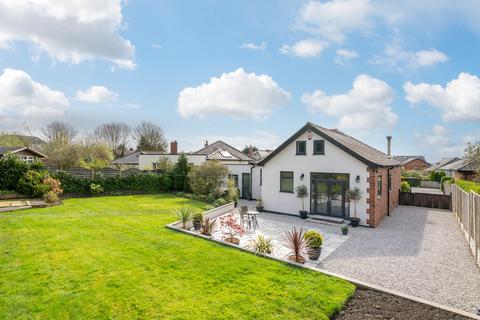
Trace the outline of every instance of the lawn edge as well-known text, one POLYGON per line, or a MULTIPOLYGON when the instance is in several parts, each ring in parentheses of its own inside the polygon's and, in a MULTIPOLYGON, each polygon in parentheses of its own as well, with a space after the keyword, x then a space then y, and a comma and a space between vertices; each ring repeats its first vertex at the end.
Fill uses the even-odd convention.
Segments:
POLYGON ((341 279, 353 284, 358 287, 396 296, 416 302, 421 304, 440 309, 466 317, 472 319, 480 320, 480 316, 476 316, 475 314, 448 306, 442 305, 438 303, 386 288, 360 280, 328 271, 323 269, 319 269, 283 259, 276 257, 259 253, 255 254, 251 251, 245 248, 226 242, 214 239, 189 230, 183 229, 179 227, 180 221, 175 221, 175 222, 165 225, 165 227, 171 230, 207 240, 221 245, 227 247, 233 248, 250 254, 256 256, 258 256, 286 264, 291 266, 316 272, 329 276, 341 279))

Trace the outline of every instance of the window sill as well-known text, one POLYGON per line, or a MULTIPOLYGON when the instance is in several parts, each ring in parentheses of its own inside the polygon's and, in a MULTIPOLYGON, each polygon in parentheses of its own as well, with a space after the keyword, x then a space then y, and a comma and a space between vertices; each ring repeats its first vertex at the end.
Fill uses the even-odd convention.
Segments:
POLYGON ((291 191, 283 191, 281 190, 278 192, 283 193, 289 193, 293 194, 295 192, 291 191))
POLYGON ((302 156, 306 156, 306 153, 297 153, 294 155, 300 156, 298 155, 302 156))
POLYGON ((325 153, 314 153, 311 155, 325 155, 325 153))

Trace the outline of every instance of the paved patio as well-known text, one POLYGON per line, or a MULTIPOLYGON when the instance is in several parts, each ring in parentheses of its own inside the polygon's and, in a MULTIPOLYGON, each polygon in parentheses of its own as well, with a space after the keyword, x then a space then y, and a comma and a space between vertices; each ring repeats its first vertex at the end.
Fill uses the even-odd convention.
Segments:
MULTIPOLYGON (((243 236, 239 237, 240 241, 240 246, 246 248, 251 249, 252 240, 261 234, 271 239, 274 247, 272 255, 279 258, 286 259, 289 254, 289 250, 285 245, 285 230, 291 230, 294 226, 298 229, 301 228, 305 231, 312 230, 318 231, 324 238, 324 242, 322 246, 322 252, 319 260, 315 261, 307 259, 306 265, 317 266, 325 259, 342 245, 349 237, 342 234, 339 226, 331 226, 318 223, 305 221, 295 216, 276 214, 263 212, 258 214, 257 221, 258 219, 259 228, 255 230, 245 232, 243 236)), ((213 235, 215 239, 223 239, 225 230, 218 228, 213 235)), ((250 202, 243 202, 239 205, 248 205, 250 209, 254 210, 255 205, 250 202)))

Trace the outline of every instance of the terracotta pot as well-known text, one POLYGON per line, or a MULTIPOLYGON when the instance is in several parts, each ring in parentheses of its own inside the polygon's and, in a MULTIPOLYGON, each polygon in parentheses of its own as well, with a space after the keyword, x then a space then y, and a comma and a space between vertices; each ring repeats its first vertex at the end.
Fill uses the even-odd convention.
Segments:
POLYGON ((301 256, 299 256, 298 261, 295 256, 296 255, 290 255, 289 257, 288 255, 288 260, 294 262, 304 264, 306 260, 305 257, 301 256))
POLYGON ((233 244, 238 245, 240 243, 240 239, 236 238, 225 238, 225 241, 233 244))

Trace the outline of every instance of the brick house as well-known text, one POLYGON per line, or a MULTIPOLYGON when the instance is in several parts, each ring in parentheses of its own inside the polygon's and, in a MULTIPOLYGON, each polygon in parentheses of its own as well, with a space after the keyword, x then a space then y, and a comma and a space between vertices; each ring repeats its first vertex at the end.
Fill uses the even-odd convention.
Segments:
MULTIPOLYGON (((398 206, 400 179, 400 163, 386 154, 336 129, 327 129, 309 122, 300 129, 270 154, 255 164, 252 172, 259 172, 261 177, 253 181, 260 181, 261 187, 261 194, 264 210, 277 213, 299 215, 298 211, 302 209, 302 201, 296 197, 295 188, 301 185, 305 185, 309 191, 309 195, 304 204, 305 210, 309 212, 309 218, 314 219, 329 220, 337 222, 350 219, 355 214, 347 196, 347 190, 357 187, 361 190, 362 198, 357 204, 357 215, 361 220, 360 225, 375 227, 398 206)), ((388 142, 390 151, 390 136, 388 142)))
POLYGON ((394 159, 400 162, 402 167, 406 170, 424 170, 430 167, 430 164, 425 160, 424 156, 394 156, 394 159))

